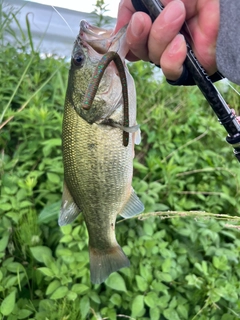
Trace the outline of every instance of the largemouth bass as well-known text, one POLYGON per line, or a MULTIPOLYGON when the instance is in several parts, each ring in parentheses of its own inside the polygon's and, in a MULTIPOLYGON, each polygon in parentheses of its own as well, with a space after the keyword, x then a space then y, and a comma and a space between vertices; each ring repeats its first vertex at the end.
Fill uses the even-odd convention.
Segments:
POLYGON ((116 240, 115 233, 115 223, 118 215, 128 218, 142 212, 144 207, 131 186, 133 170, 134 144, 139 142, 139 132, 136 121, 136 96, 134 82, 124 62, 125 57, 129 49, 125 39, 126 27, 120 30, 116 35, 112 36, 110 31, 91 26, 85 20, 80 23, 80 31, 73 48, 64 111, 62 141, 64 172, 64 179, 62 205, 58 224, 62 226, 71 222, 82 212, 89 236, 89 249, 91 282, 96 283, 101 283, 113 272, 130 265, 129 261, 116 240), (128 128, 124 127, 124 113, 122 87, 118 70, 114 62, 110 63, 106 69, 99 84, 95 98, 88 108, 84 107, 86 92, 91 85, 90 81, 100 61, 108 51, 117 52, 123 63, 127 80, 127 88, 129 107, 128 128), (127 131, 129 135, 127 145, 123 144, 123 130, 127 131))

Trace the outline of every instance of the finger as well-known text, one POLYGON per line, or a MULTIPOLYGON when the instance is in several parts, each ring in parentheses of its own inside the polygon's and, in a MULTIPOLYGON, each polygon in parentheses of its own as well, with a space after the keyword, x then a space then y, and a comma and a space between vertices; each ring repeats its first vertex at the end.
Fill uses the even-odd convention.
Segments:
MULTIPOLYGON (((197 5, 198 7, 199 2, 208 1, 210 0, 181 0, 185 7, 186 11, 186 19, 188 19, 192 17, 196 14, 198 10, 197 5)), ((165 6, 174 0, 162 0, 162 4, 165 6)))
POLYGON ((219 8, 219 4, 218 0, 214 1, 208 2, 203 5, 203 6, 198 8, 199 12, 199 16, 188 21, 188 27, 190 36, 189 41, 199 61, 209 74, 215 73, 216 69, 216 42, 219 26, 219 15, 220 17, 219 8))
POLYGON ((186 43, 183 35, 179 34, 178 34, 166 48, 161 57, 160 62, 161 67, 164 74, 167 79, 173 81, 177 80, 181 75, 183 71, 183 63, 186 57, 187 50, 186 45, 186 43))
POLYGON ((117 21, 114 33, 117 33, 119 30, 120 29, 127 24, 128 24, 134 12, 136 11, 133 6, 131 0, 121 0, 119 4, 117 21))
MULTIPOLYGON (((133 14, 133 15, 127 30, 127 42, 129 45, 130 50, 132 55, 133 55, 139 59, 147 61, 149 60, 148 55, 148 49, 147 47, 148 37, 152 24, 150 17, 146 14, 142 12, 137 12, 133 14)), ((128 57, 126 58, 129 58, 129 54, 128 57)))
POLYGON ((158 17, 154 22, 151 29, 149 37, 148 44, 149 56, 150 60, 156 64, 159 64, 160 57, 170 42, 173 40, 180 30, 183 23, 185 19, 185 8, 182 2, 183 1, 175 0, 169 3, 158 17))

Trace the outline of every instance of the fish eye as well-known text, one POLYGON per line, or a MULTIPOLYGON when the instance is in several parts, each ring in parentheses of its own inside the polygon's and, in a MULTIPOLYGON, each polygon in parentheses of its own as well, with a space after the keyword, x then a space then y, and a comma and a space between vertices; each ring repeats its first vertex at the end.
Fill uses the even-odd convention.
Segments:
POLYGON ((84 63, 85 59, 85 58, 84 54, 78 52, 74 54, 72 58, 72 60, 75 66, 80 67, 82 67, 84 63))

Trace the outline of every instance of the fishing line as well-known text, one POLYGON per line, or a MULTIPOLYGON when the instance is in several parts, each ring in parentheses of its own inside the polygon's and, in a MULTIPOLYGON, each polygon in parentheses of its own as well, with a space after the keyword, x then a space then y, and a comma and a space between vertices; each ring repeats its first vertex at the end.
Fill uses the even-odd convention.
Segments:
POLYGON ((74 34, 72 29, 66 20, 58 10, 53 6, 51 6, 54 10, 61 18, 67 26, 71 32, 73 34, 74 34))
POLYGON ((231 85, 230 81, 227 79, 227 85, 236 93, 240 96, 240 92, 235 88, 231 85))

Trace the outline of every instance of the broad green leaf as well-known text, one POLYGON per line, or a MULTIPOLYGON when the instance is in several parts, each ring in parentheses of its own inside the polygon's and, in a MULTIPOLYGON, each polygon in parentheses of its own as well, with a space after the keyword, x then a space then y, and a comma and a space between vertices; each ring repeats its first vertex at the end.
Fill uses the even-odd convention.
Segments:
POLYGON ((135 297, 132 302, 131 313, 132 311, 131 315, 132 317, 136 317, 142 314, 142 313, 144 309, 144 297, 143 295, 139 295, 135 297))
POLYGON ((72 301, 76 300, 77 296, 77 293, 70 291, 69 291, 67 295, 67 299, 72 301))
POLYGON ((211 303, 215 303, 219 301, 221 299, 221 295, 218 293, 220 293, 218 289, 216 288, 213 289, 209 291, 211 292, 207 293, 209 294, 209 298, 211 302, 211 303))
POLYGON ((48 258, 52 258, 52 253, 51 249, 45 246, 38 246, 30 248, 30 250, 34 258, 38 261, 44 263, 45 259, 48 258))
POLYGON ((236 317, 233 315, 229 315, 231 314, 228 313, 224 314, 221 318, 221 320, 236 320, 236 317))
POLYGON ((52 270, 46 267, 41 267, 37 269, 43 273, 43 274, 47 276, 52 277, 54 276, 54 274, 52 270))
POLYGON ((178 315, 175 309, 167 308, 169 309, 167 309, 163 311, 163 315, 164 315, 166 319, 171 320, 181 320, 178 315))
POLYGON ((188 320, 189 318, 188 314, 188 310, 187 305, 178 304, 177 309, 177 311, 179 315, 180 319, 184 319, 188 320))
POLYGON ((42 142, 42 145, 44 145, 43 149, 43 153, 45 157, 48 157, 50 154, 52 149, 57 147, 61 146, 61 139, 59 138, 52 138, 54 139, 49 139, 46 141, 42 142))
POLYGON ((169 304, 169 308, 171 309, 175 309, 177 305, 177 300, 175 296, 174 296, 169 304))
POLYGON ((110 300, 113 304, 120 307, 121 305, 122 299, 120 295, 116 293, 115 293, 111 296, 110 300))
POLYGON ((102 303, 101 302, 100 296, 94 291, 90 291, 92 292, 88 292, 88 295, 91 300, 98 304, 102 303))
POLYGON ((10 187, 12 188, 4 187, 4 191, 8 194, 10 195, 14 195, 16 193, 17 189, 17 187, 15 186, 10 187))
POLYGON ((159 298, 157 294, 153 291, 152 292, 148 292, 146 296, 145 295, 144 300, 145 304, 151 308, 153 308, 157 306, 158 304, 158 298, 159 298))
POLYGON ((55 184, 59 184, 61 181, 59 175, 55 173, 48 172, 47 175, 47 176, 49 180, 50 181, 55 184))
POLYGON ((16 294, 15 291, 13 291, 6 297, 5 297, 1 304, 0 309, 2 315, 6 316, 10 315, 14 308, 15 304, 15 298, 16 294))
POLYGON ((213 263, 214 267, 220 270, 224 271, 229 269, 228 262, 228 261, 227 257, 223 255, 223 256, 218 257, 216 256, 213 257, 213 263))
POLYGON ((38 217, 38 223, 48 223, 54 220, 57 221, 60 210, 61 204, 61 200, 59 201, 54 203, 50 205, 45 206, 43 210, 40 213, 38 217))
POLYGON ((75 227, 72 232, 71 234, 74 239, 76 240, 80 240, 81 239, 80 234, 80 229, 83 228, 79 225, 80 226, 75 227))
POLYGON ((146 234, 147 235, 152 236, 154 232, 153 227, 154 226, 146 221, 144 221, 144 231, 146 234))
POLYGON ((70 249, 64 248, 59 249, 57 251, 57 255, 61 257, 69 257, 73 255, 73 253, 70 249))
POLYGON ((17 275, 11 275, 11 276, 7 278, 7 281, 5 285, 5 288, 10 288, 16 285, 19 281, 19 276, 17 275))
POLYGON ((76 293, 79 294, 83 294, 87 292, 90 288, 84 284, 75 284, 73 285, 71 290, 76 293))
POLYGON ((120 274, 116 272, 114 273, 112 273, 108 278, 105 283, 107 286, 115 290, 120 291, 126 292, 127 291, 126 286, 124 280, 120 274))
POLYGON ((171 296, 167 294, 168 295, 164 295, 158 298, 157 302, 159 307, 162 309, 160 310, 165 310, 169 304, 169 300, 171 299, 171 296))
POLYGON ((146 280, 140 276, 138 275, 136 275, 136 279, 137 285, 139 289, 139 290, 143 292, 147 290, 148 286, 148 284, 146 280))
POLYGON ((139 171, 144 173, 148 172, 149 168, 148 170, 148 167, 145 166, 138 162, 136 161, 138 160, 134 159, 133 165, 135 169, 139 171))
POLYGON ((66 235, 64 236, 60 239, 60 243, 70 243, 72 240, 72 236, 70 235, 66 235))
POLYGON ((12 256, 11 258, 7 258, 2 264, 3 267, 8 267, 6 266, 14 261, 14 259, 12 256))
POLYGON ((236 292, 236 286, 232 284, 228 283, 227 283, 224 289, 226 289, 223 291, 225 291, 223 296, 225 300, 229 301, 233 303, 237 303, 238 300, 239 302, 239 294, 237 290, 236 292))
POLYGON ((158 307, 152 307, 154 308, 150 308, 150 319, 153 320, 159 320, 160 318, 160 311, 158 307))
POLYGON ((150 282, 152 278, 151 272, 152 270, 151 266, 149 264, 145 264, 141 263, 139 264, 140 274, 142 277, 150 282))
POLYGON ((7 270, 13 273, 23 272, 25 270, 23 266, 23 265, 18 262, 11 262, 13 263, 9 263, 7 266, 7 270))
POLYGON ((55 300, 60 299, 66 296, 69 290, 68 289, 66 286, 61 286, 57 288, 50 297, 50 299, 51 299, 55 300))
POLYGON ((106 307, 106 312, 105 313, 107 317, 107 318, 112 319, 117 319, 116 314, 116 310, 112 308, 108 307, 107 309, 106 307))
POLYGON ((10 203, 1 203, 0 207, 2 211, 6 212, 7 211, 11 210, 12 206, 10 203))
POLYGON ((152 285, 151 285, 154 290, 158 292, 162 292, 165 295, 167 295, 168 291, 168 287, 164 284, 163 283, 156 280, 155 279, 152 283, 152 285))
POLYGON ((164 273, 168 273, 170 272, 172 263, 172 259, 168 258, 164 260, 162 264, 162 270, 164 273))
POLYGON ((53 280, 48 286, 46 291, 46 295, 52 294, 58 287, 60 287, 61 284, 59 280, 53 280))
POLYGON ((193 274, 189 275, 188 275, 184 278, 187 280, 188 284, 188 285, 193 286, 199 289, 200 289, 200 288, 202 284, 202 280, 195 275, 193 274))
POLYGON ((87 319, 87 316, 90 310, 90 302, 88 296, 85 295, 85 297, 84 295, 82 299, 81 297, 80 304, 80 310, 82 317, 82 319, 87 319))
POLYGON ((21 210, 23 208, 27 208, 32 206, 32 202, 30 201, 24 200, 26 201, 21 201, 20 206, 21 210))
POLYGON ((70 235, 72 231, 72 226, 73 225, 69 224, 68 225, 61 227, 61 230, 64 235, 70 235))
POLYGON ((6 248, 7 247, 10 233, 8 231, 4 232, 4 233, 0 241, 0 252, 3 252, 6 248))
POLYGON ((171 282, 173 280, 171 275, 168 273, 160 272, 159 275, 159 279, 164 282, 171 282))
POLYGON ((33 311, 26 309, 22 309, 18 311, 18 319, 25 319, 29 317, 33 312, 33 311))

